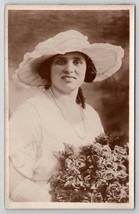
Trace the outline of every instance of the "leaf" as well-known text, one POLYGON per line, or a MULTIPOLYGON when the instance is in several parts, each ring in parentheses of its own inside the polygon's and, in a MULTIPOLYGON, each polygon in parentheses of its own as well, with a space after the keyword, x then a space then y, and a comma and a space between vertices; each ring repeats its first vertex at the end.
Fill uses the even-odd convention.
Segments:
POLYGON ((65 153, 69 155, 73 154, 75 149, 73 145, 68 144, 64 142, 63 145, 64 143, 64 149, 65 153))

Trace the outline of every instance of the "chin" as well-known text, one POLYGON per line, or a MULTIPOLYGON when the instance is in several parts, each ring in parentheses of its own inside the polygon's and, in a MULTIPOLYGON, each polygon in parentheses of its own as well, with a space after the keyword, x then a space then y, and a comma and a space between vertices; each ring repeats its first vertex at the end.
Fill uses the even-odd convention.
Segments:
POLYGON ((66 85, 64 88, 63 86, 63 90, 65 87, 65 90, 79 90, 77 89, 81 86, 77 86, 70 84, 66 85))

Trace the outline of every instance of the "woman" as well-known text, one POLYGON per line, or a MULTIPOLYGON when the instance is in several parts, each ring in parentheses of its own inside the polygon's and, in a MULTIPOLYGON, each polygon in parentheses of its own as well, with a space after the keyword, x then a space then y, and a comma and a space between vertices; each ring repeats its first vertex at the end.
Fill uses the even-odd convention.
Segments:
POLYGON ((15 73, 14 79, 23 83, 23 85, 28 85, 36 87, 44 86, 44 90, 18 107, 18 108, 12 116, 10 120, 10 196, 11 200, 28 202, 35 201, 51 201, 51 197, 49 193, 49 185, 47 182, 50 177, 58 168, 58 162, 54 154, 56 151, 63 150, 65 143, 73 145, 77 148, 82 145, 86 145, 93 141, 103 130, 99 117, 95 110, 90 106, 86 104, 81 88, 82 82, 100 81, 110 76, 120 68, 123 55, 123 50, 121 47, 108 44, 90 44, 86 36, 75 30, 70 30, 58 34, 51 38, 39 44, 32 53, 27 53, 15 73))

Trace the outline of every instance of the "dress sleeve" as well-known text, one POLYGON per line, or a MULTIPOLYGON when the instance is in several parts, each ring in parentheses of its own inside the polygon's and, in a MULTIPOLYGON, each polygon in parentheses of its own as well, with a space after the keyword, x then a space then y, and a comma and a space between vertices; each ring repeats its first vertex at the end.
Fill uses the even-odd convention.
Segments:
POLYGON ((32 178, 35 165, 41 146, 41 128, 40 119, 38 114, 34 106, 30 103, 26 102, 19 107, 10 118, 9 127, 9 138, 10 158, 12 162, 12 163, 16 170, 26 177, 31 178, 32 178))

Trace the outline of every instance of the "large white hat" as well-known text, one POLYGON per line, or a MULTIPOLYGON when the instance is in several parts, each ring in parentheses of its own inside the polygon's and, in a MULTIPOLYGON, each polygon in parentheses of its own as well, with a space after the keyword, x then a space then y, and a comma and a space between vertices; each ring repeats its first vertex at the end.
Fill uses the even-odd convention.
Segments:
POLYGON ((88 37, 75 30, 67 30, 69 31, 62 32, 47 40, 38 44, 33 52, 26 53, 22 62, 20 63, 18 68, 13 76, 14 79, 19 81, 27 85, 34 86, 43 86, 47 84, 46 80, 41 78, 38 72, 39 65, 47 59, 57 54, 63 54, 76 51, 81 52, 85 54, 90 57, 95 66, 97 71, 97 75, 94 81, 101 81, 109 77, 116 72, 120 68, 122 63, 122 59, 124 55, 124 51, 122 47, 113 45, 106 43, 99 43, 89 44, 88 37))

